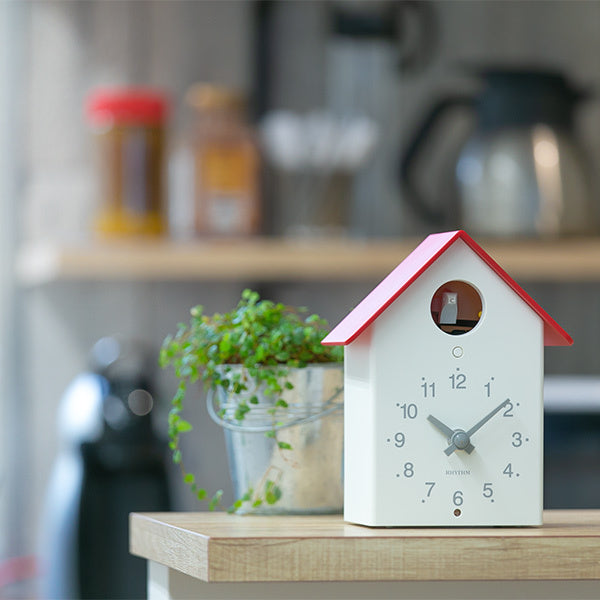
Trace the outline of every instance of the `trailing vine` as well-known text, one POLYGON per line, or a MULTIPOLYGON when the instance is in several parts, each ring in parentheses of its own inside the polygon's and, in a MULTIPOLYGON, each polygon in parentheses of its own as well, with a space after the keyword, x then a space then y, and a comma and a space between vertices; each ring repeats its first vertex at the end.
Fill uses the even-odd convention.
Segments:
MULTIPOLYGON (((285 390, 293 390, 293 385, 287 378, 290 368, 305 368, 308 364, 338 362, 343 361, 343 347, 325 347, 321 343, 329 328, 327 321, 303 308, 292 307, 260 298, 257 292, 245 289, 235 310, 205 316, 203 306, 193 307, 189 324, 179 324, 176 335, 166 337, 160 350, 159 363, 162 368, 173 367, 179 385, 171 401, 168 423, 169 446, 172 452, 173 462, 179 465, 184 480, 199 501, 208 501, 208 510, 214 510, 220 503, 223 492, 219 490, 209 495, 206 489, 198 484, 196 476, 185 468, 180 445, 180 436, 193 430, 192 424, 183 417, 184 404, 191 386, 203 381, 205 389, 215 392, 222 387, 236 402, 233 418, 241 424, 254 405, 259 405, 258 389, 270 400, 270 407, 267 411, 272 418, 272 428, 264 434, 273 439, 281 452, 292 450, 291 444, 277 439, 278 416, 289 407, 283 396, 285 390)), ((263 503, 274 504, 282 496, 275 477, 270 477, 266 474, 258 490, 249 490, 230 507, 230 511, 236 511, 247 501, 255 508, 263 503)), ((223 417, 225 409, 221 407, 219 415, 223 417)))

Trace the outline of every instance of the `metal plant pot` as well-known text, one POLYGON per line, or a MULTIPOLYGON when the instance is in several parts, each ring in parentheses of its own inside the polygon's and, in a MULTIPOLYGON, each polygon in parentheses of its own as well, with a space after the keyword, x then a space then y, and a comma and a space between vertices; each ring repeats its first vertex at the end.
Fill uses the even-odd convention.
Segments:
POLYGON ((274 400, 259 387, 244 393, 247 399, 256 394, 260 402, 252 406, 242 422, 234 418, 241 397, 231 395, 221 387, 216 394, 208 394, 207 401, 209 412, 214 420, 224 428, 231 475, 235 494, 238 499, 252 489, 251 498, 238 512, 250 512, 264 514, 314 514, 343 512, 343 366, 339 363, 310 365, 305 368, 291 369, 287 378, 294 386, 282 394, 289 408, 278 408, 273 415, 274 400), (264 490, 269 486, 281 493, 276 502, 270 503, 264 501, 264 490), (263 498, 263 502, 257 507, 252 507, 253 499, 263 498), (277 442, 288 443, 293 449, 281 449, 277 442), (264 433, 276 430, 276 439, 268 437, 264 433))

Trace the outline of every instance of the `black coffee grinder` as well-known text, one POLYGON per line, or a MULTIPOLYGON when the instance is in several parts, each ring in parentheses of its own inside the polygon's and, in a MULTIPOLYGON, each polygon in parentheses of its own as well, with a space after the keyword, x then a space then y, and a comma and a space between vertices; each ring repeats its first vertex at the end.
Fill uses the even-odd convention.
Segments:
POLYGON ((59 417, 60 450, 54 466, 47 498, 42 553, 43 570, 42 596, 50 599, 127 598, 146 598, 146 561, 128 554, 128 514, 133 511, 164 511, 170 508, 166 466, 167 445, 155 435, 152 424, 153 399, 149 372, 148 353, 140 347, 114 338, 103 338, 96 343, 92 352, 93 370, 78 375, 69 386, 61 402, 59 417))

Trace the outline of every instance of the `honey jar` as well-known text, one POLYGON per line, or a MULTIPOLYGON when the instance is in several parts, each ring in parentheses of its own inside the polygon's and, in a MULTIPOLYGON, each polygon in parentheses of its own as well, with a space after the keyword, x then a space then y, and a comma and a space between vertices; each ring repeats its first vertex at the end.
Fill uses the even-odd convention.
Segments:
POLYGON ((254 131, 245 118, 245 105, 243 95, 225 87, 206 84, 196 84, 186 93, 186 103, 193 109, 193 122, 190 141, 193 159, 195 229, 197 233, 219 236, 233 236, 257 234, 261 223, 260 193, 259 189, 260 155, 254 131))

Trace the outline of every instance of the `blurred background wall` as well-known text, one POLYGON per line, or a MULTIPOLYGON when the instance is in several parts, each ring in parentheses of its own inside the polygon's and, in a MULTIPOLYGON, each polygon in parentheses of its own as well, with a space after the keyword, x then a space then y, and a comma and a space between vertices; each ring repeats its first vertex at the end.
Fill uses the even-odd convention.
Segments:
MULTIPOLYGON (((13 262, 19 243, 48 240, 83 240, 90 237, 89 220, 94 210, 94 177, 89 131, 82 108, 89 90, 100 85, 148 85, 166 89, 172 101, 171 142, 174 146, 188 126, 182 100, 187 89, 196 81, 212 81, 243 89, 250 98, 256 118, 270 110, 287 109, 302 112, 341 105, 348 98, 377 122, 382 135, 372 177, 358 181, 369 190, 369 202, 354 198, 351 224, 353 235, 371 237, 421 236, 432 228, 402 203, 396 172, 399 155, 429 105, 442 93, 470 91, 474 85, 463 64, 504 64, 559 68, 575 83, 600 92, 600 2, 426 2, 432 22, 410 65, 405 65, 384 46, 356 58, 366 62, 352 94, 345 96, 335 85, 342 80, 330 25, 335 2, 31 2, 3 3, 0 9, 0 136, 1 231, 0 298, 1 449, 0 462, 0 555, 35 553, 48 474, 57 449, 56 413, 59 400, 70 380, 88 365, 89 349, 98 338, 113 333, 144 340, 156 349, 178 322, 187 320, 189 307, 202 302, 209 313, 231 307, 249 281, 213 283, 58 282, 22 290, 14 283, 13 262)), ((594 283, 561 285, 521 282, 577 341, 573 350, 546 353, 549 373, 600 373, 600 325, 599 286, 594 283)), ((342 284, 274 284, 260 288, 263 293, 281 301, 304 305, 335 322, 372 288, 376 280, 342 284)), ((190 467, 203 473, 209 487, 223 486, 230 495, 222 432, 193 409, 191 419, 203 433, 190 467)), ((577 112, 577 132, 592 164, 597 200, 600 168, 600 101, 590 100, 577 112)), ((443 172, 445 156, 465 136, 471 121, 464 115, 456 115, 436 148, 428 148, 431 172, 443 172)), ((163 417, 174 384, 167 373, 157 378, 163 417)), ((196 507, 173 478, 178 509, 196 507)), ((426 182, 437 195, 445 190, 442 174, 426 182)))

